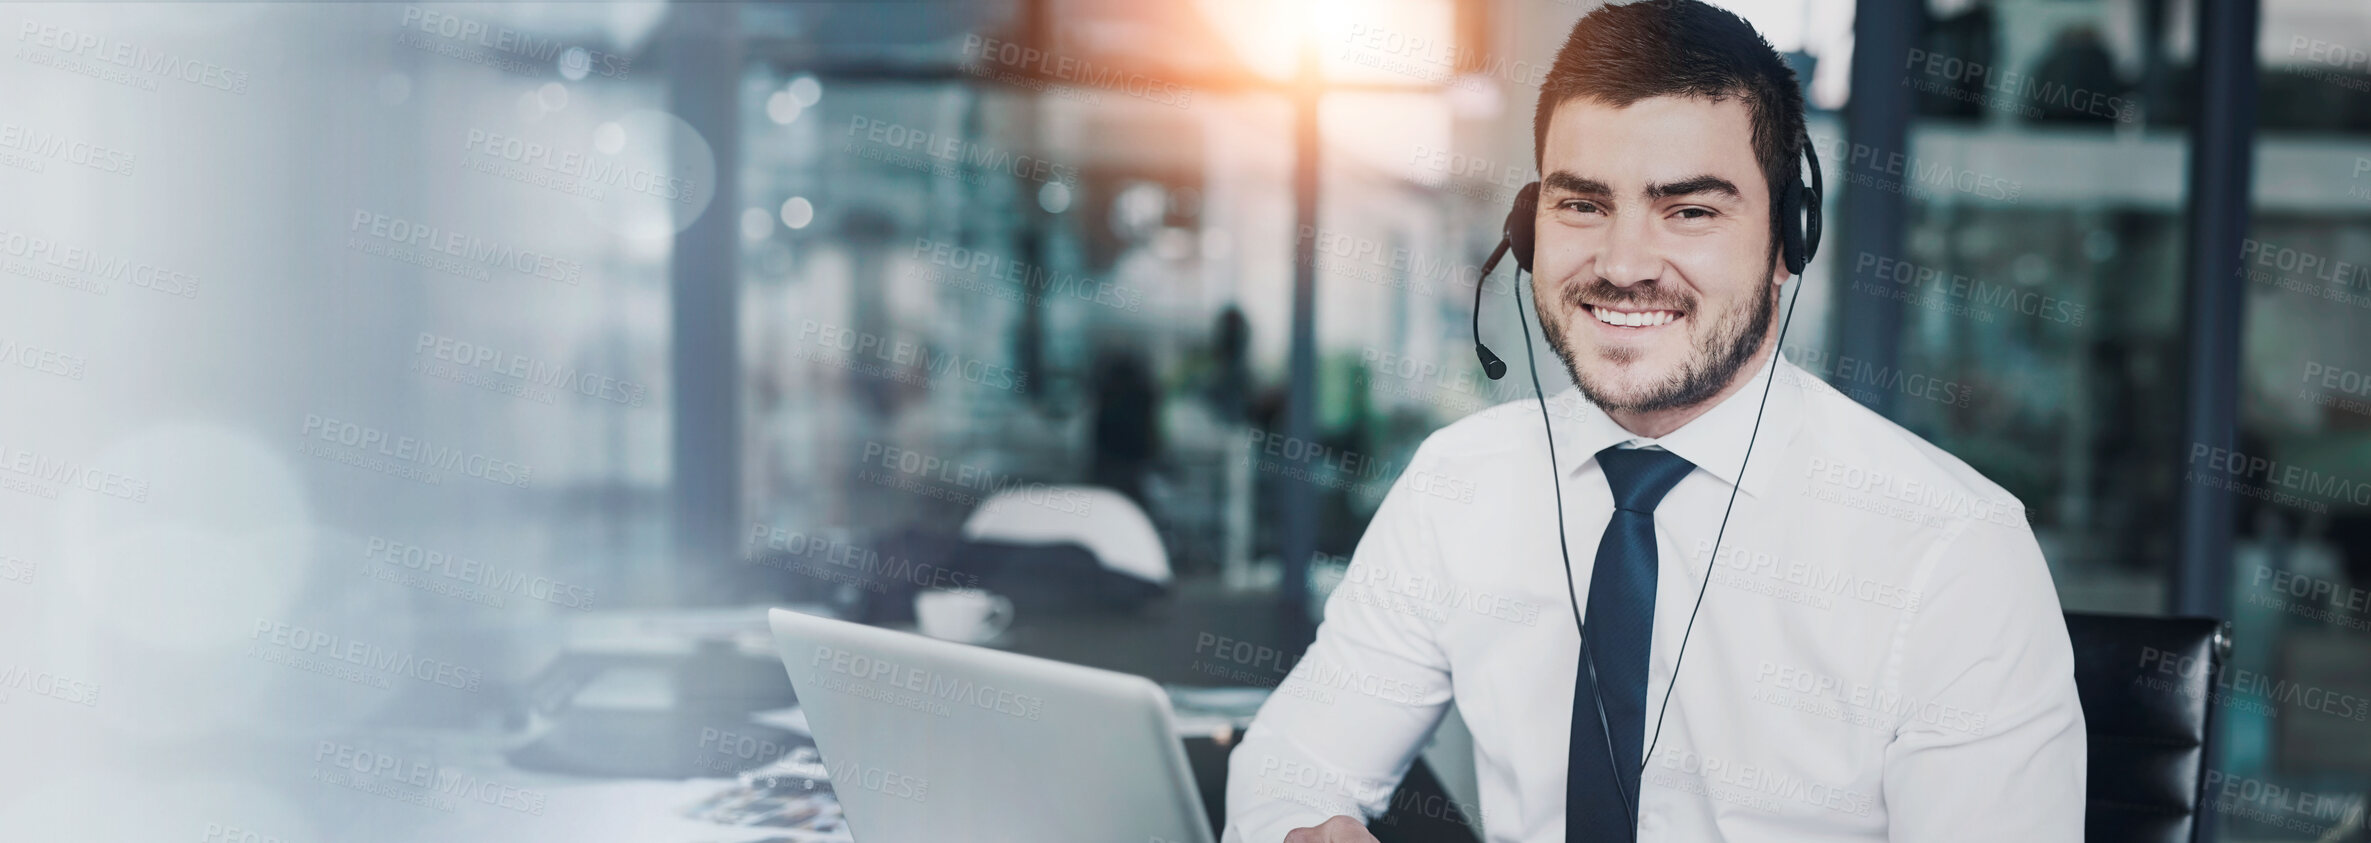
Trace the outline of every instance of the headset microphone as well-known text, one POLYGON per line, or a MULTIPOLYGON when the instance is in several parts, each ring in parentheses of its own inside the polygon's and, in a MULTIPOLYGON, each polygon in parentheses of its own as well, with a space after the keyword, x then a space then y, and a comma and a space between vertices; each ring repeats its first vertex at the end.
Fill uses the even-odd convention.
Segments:
POLYGON ((1473 331, 1476 353, 1488 378, 1492 380, 1502 379, 1506 370, 1506 364, 1481 341, 1479 324, 1484 282, 1501 260, 1512 251, 1515 255, 1519 270, 1528 271, 1532 264, 1534 217, 1540 184, 1534 182, 1526 185, 1518 192, 1502 228, 1502 239, 1480 268, 1476 283, 1475 302, 1473 310, 1473 331))
POLYGON ((1479 331, 1479 318, 1483 283, 1510 249, 1510 239, 1502 237, 1500 243, 1481 267, 1476 284, 1475 306, 1473 310, 1473 329, 1475 340, 1475 351, 1488 378, 1492 380, 1502 379, 1506 370, 1506 364, 1481 341, 1479 331))
MULTIPOLYGON (((1707 562, 1708 570, 1698 592, 1675 657, 1652 735, 1639 761, 1641 775, 1657 744, 1694 624, 1710 582, 1709 567, 1715 561, 1761 425, 1792 312, 1800 297, 1801 275, 1816 252, 1821 236, 1824 181, 1816 151, 1804 136, 1801 150, 1809 166, 1810 182, 1807 186, 1799 170, 1774 188, 1775 236, 1783 262, 1798 284, 1782 318, 1773 354, 1771 378, 1765 386, 1746 448, 1707 562)), ((1588 669, 1602 736, 1606 736, 1608 764, 1614 763, 1615 750, 1572 574, 1569 547, 1564 528, 1560 470, 1556 466, 1553 431, 1522 304, 1520 277, 1510 282, 1516 316, 1524 331, 1524 346, 1546 435, 1558 523, 1559 545, 1567 578, 1567 593, 1580 640, 1582 663, 1588 669)), ((1506 365, 1480 341, 1479 324, 1483 282, 1510 251, 1515 255, 1519 273, 1531 271, 1539 184, 1533 181, 1519 191, 1502 230, 1502 240, 1480 269, 1475 292, 1474 330, 1476 354, 1490 380, 1502 378, 1506 365)), ((1623 788, 1618 766, 1613 781, 1628 817, 1634 841, 1638 824, 1636 800, 1623 788)))

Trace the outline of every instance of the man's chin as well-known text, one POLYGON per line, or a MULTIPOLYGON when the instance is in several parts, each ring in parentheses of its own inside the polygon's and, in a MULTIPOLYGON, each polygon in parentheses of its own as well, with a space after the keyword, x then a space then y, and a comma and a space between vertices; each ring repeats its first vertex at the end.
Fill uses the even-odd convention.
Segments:
POLYGON ((1584 396, 1606 410, 1630 410, 1647 405, 1669 390, 1674 378, 1668 368, 1656 368, 1637 363, 1622 365, 1600 361, 1582 372, 1576 382, 1584 396))

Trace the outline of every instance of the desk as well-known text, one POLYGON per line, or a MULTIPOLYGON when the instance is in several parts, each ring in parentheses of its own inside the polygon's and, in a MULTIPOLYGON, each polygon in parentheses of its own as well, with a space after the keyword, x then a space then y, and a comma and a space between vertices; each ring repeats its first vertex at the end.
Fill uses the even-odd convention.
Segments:
MULTIPOLYGON (((704 821, 699 810, 722 794, 753 792, 733 775, 795 750, 785 740, 753 757, 703 749, 690 765, 675 762, 673 769, 714 770, 686 779, 602 767, 641 748, 690 746, 701 730, 654 720, 649 730, 666 734, 655 740, 627 728, 613 741, 595 732, 557 753, 594 762, 581 771, 546 762, 523 766, 514 759, 536 757, 518 737, 434 731, 402 738, 446 768, 543 798, 540 813, 480 804, 397 813, 407 821, 387 839, 496 839, 508 841, 679 841, 683 843, 811 843, 852 840, 844 830, 818 831, 704 821)), ((1200 595, 1158 607, 1151 618, 1043 618, 1017 625, 1000 646, 1168 679, 1185 750, 1213 828, 1224 818, 1227 755, 1268 691, 1260 687, 1203 687, 1211 679, 1192 670, 1196 629, 1208 629, 1241 607, 1200 595)), ((572 653, 620 658, 705 658, 706 679, 696 699, 666 688, 667 673, 636 666, 623 671, 632 682, 586 685, 568 694, 580 705, 592 699, 613 712, 643 711, 657 719, 689 701, 760 699, 767 691, 751 688, 750 676, 762 673, 788 690, 763 627, 763 607, 693 613, 631 613, 587 619, 567 634, 572 653), (685 639, 731 642, 738 666, 711 649, 668 643, 685 639)), ((1383 843, 1470 843, 1475 837, 1461 824, 1437 780, 1420 760, 1372 830, 1383 843)), ((783 730, 762 735, 804 734, 804 721, 790 709, 730 715, 720 723, 746 722, 783 730)), ((802 800, 829 799, 828 778, 818 788, 790 794, 802 800)), ((556 719, 547 709, 538 718, 556 719)))
MULTIPOLYGON (((485 739, 456 734, 414 736, 409 740, 435 742, 435 755, 450 760, 446 767, 509 788, 544 796, 539 814, 466 801, 446 809, 404 813, 427 819, 388 839, 500 840, 528 843, 584 843, 588 841, 653 841, 657 843, 846 843, 855 839, 844 831, 830 832, 709 822, 693 816, 695 808, 743 785, 736 779, 722 776, 681 779, 609 779, 525 771, 504 763, 500 747, 485 739)), ((1459 822, 1432 773, 1420 760, 1394 795, 1391 810, 1370 827, 1382 843, 1471 843, 1476 837, 1459 822)), ((1180 736, 1214 830, 1223 819, 1227 759, 1234 741, 1205 732, 1180 736)), ((828 801, 828 784, 818 795, 828 801)))

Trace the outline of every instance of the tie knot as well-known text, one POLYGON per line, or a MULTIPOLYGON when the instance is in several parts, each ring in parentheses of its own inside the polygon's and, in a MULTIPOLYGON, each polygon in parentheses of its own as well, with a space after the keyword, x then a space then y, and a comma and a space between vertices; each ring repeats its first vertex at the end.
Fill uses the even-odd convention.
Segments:
POLYGON ((1596 457, 1607 478, 1616 509, 1651 514, 1663 498, 1686 476, 1695 468, 1694 464, 1674 453, 1657 449, 1627 449, 1616 446, 1598 452, 1596 457))

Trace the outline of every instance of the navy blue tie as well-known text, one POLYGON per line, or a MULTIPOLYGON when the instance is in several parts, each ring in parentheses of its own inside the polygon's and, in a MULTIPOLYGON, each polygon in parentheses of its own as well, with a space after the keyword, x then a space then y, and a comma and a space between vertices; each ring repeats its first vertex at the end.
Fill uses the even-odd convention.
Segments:
POLYGON ((1658 563, 1653 520, 1654 507, 1696 466, 1678 455, 1663 450, 1627 449, 1615 446, 1595 454, 1612 492, 1614 511, 1598 547, 1586 605, 1587 644, 1576 680, 1568 761, 1567 843, 1634 840, 1633 811, 1638 795, 1658 563), (1605 721, 1601 724, 1592 690, 1590 661, 1603 696, 1605 721), (1611 735, 1613 764, 1608 761, 1608 727, 1611 735))

